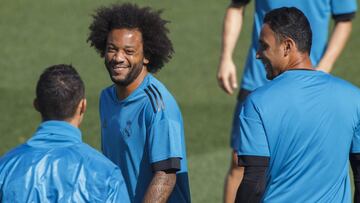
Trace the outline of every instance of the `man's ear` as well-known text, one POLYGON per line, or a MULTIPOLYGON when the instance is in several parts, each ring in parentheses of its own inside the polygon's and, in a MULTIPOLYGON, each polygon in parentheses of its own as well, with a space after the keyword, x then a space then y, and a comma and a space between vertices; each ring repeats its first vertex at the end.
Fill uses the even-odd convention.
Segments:
POLYGON ((40 111, 37 98, 36 97, 33 101, 33 107, 34 107, 36 111, 40 112, 40 111))
POLYGON ((284 56, 288 56, 293 49, 295 49, 296 45, 295 47, 295 43, 291 38, 287 38, 283 40, 284 48, 284 56))
POLYGON ((81 110, 79 111, 81 116, 82 115, 85 113, 85 112, 87 108, 87 102, 86 98, 85 98, 81 100, 79 104, 79 107, 77 107, 81 110))
POLYGON ((149 62, 149 60, 148 59, 144 57, 143 62, 143 64, 147 65, 149 62))

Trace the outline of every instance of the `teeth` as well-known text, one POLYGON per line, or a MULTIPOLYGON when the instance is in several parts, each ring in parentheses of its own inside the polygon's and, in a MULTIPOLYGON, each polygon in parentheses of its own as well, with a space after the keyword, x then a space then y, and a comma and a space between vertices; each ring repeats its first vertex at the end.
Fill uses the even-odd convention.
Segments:
POLYGON ((126 68, 124 67, 120 67, 116 66, 112 68, 115 69, 126 68))

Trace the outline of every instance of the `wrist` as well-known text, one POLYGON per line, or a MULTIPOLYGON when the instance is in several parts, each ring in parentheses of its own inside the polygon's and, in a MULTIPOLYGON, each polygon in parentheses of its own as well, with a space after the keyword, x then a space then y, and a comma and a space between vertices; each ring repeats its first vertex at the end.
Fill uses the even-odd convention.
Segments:
POLYGON ((232 58, 232 54, 226 53, 225 53, 221 55, 221 60, 224 61, 224 60, 229 61, 230 60, 231 62, 232 58))

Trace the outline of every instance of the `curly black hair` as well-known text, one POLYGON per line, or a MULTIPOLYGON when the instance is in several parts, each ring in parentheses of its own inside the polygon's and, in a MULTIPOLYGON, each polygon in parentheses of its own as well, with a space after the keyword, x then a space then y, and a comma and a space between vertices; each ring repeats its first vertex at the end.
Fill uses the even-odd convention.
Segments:
POLYGON ((90 32, 87 42, 90 42, 90 46, 94 47, 101 57, 104 57, 105 53, 107 38, 111 30, 124 28, 131 29, 138 29, 142 33, 144 56, 149 60, 149 64, 147 66, 148 71, 154 73, 160 69, 171 59, 174 52, 172 43, 168 37, 169 30, 164 26, 170 21, 163 20, 159 15, 163 12, 160 10, 154 11, 149 7, 145 7, 141 8, 134 4, 127 3, 123 4, 114 4, 108 7, 102 7, 98 8, 93 16, 93 23, 89 26, 90 32))

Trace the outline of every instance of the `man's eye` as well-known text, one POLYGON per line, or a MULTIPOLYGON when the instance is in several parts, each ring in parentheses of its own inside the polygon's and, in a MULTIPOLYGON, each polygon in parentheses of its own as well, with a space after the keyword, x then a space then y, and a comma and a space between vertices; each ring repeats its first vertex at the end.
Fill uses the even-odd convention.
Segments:
POLYGON ((115 52, 116 50, 112 47, 108 47, 107 50, 107 52, 115 52))
POLYGON ((135 51, 133 50, 125 50, 126 54, 131 55, 135 53, 135 51))
POLYGON ((268 45, 263 43, 260 43, 260 49, 262 50, 264 50, 268 49, 268 45))

